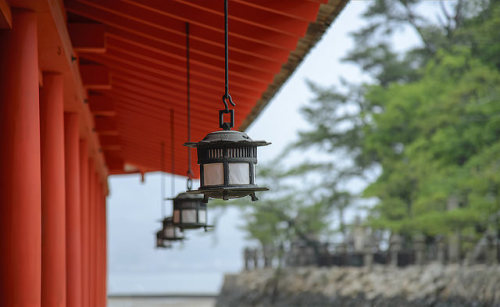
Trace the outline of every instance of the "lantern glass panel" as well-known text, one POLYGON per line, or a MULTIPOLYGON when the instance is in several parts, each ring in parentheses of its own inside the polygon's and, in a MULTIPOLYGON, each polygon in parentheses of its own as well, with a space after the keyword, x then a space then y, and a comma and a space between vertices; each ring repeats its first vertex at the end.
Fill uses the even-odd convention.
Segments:
POLYGON ((207 213, 206 209, 200 209, 199 212, 199 223, 202 224, 206 224, 207 222, 207 213))
POLYGON ((176 237, 175 234, 174 227, 166 227, 164 230, 164 234, 166 238, 172 238, 176 237))
POLYGON ((188 209, 182 211, 182 223, 197 223, 197 214, 195 209, 188 209))
POLYGON ((204 171, 204 184, 205 186, 216 185, 223 185, 224 183, 224 175, 223 164, 221 163, 208 163, 210 164, 205 164, 203 165, 204 171))
POLYGON ((229 184, 250 184, 250 168, 248 163, 229 163, 229 184))

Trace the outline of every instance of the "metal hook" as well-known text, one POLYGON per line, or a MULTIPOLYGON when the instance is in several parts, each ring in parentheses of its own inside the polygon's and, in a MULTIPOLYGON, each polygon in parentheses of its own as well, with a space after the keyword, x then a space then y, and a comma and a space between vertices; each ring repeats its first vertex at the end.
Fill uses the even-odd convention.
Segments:
POLYGON ((235 104, 232 99, 232 98, 229 93, 227 93, 222 96, 222 102, 223 102, 225 107, 225 111, 227 112, 229 111, 228 106, 227 100, 229 100, 229 102, 234 108, 235 104))

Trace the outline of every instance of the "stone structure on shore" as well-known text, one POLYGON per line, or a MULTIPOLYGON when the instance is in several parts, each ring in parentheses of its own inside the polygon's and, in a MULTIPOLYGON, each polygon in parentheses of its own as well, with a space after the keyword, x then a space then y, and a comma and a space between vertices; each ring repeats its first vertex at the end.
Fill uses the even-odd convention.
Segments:
POLYGON ((216 307, 237 306, 242 307, 251 306, 399 306, 500 306, 500 265, 443 265, 435 263, 421 266, 410 266, 403 268, 376 265, 362 268, 354 267, 337 267, 325 268, 309 267, 274 269, 259 269, 234 275, 226 275, 223 287, 217 301, 216 307))
POLYGON ((268 245, 258 248, 246 248, 243 255, 246 270, 271 267, 281 263, 288 267, 317 266, 321 267, 342 266, 369 267, 376 264, 397 267, 404 267, 410 265, 423 265, 436 262, 443 264, 488 264, 492 265, 500 263, 500 231, 490 230, 483 233, 479 240, 475 238, 469 238, 453 235, 446 236, 442 235, 428 236, 421 234, 416 234, 412 236, 404 236, 394 233, 384 239, 380 234, 365 226, 357 219, 342 242, 334 243, 320 241, 316 238, 298 239, 293 240, 285 250, 281 245, 280 252, 268 245), (463 241, 467 241, 470 246, 464 254, 463 241))

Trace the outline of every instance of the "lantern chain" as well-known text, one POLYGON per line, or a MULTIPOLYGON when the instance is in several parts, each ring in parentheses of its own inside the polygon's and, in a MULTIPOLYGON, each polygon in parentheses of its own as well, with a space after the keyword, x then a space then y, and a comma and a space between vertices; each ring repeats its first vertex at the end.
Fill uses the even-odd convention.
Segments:
POLYGON ((164 167, 164 158, 165 154, 164 149, 164 142, 162 142, 161 145, 161 161, 160 159, 161 164, 160 168, 161 168, 160 176, 161 188, 161 201, 160 205, 161 209, 161 214, 162 218, 165 218, 164 197, 165 199, 165 190, 164 167))
POLYGON ((175 195, 175 157, 174 146, 175 140, 174 142, 175 133, 174 126, 175 128, 174 121, 174 111, 172 108, 170 111, 171 137, 171 189, 172 197, 176 196, 175 195))
MULTIPOLYGON (((187 87, 187 128, 188 142, 191 142, 191 119, 190 96, 190 51, 189 36, 190 24, 186 22, 186 66, 187 84, 186 89, 187 87)), ((187 189, 190 190, 192 189, 192 182, 193 172, 191 167, 192 163, 191 154, 191 148, 187 146, 188 154, 188 165, 187 178, 188 176, 187 183, 187 189)))
POLYGON ((219 127, 225 130, 230 130, 234 125, 234 110, 229 110, 228 105, 228 101, 232 106, 236 106, 232 99, 229 93, 228 62, 229 62, 228 57, 228 0, 224 0, 224 14, 225 36, 225 92, 222 98, 223 104, 224 102, 225 109, 219 111, 219 127), (224 122, 224 114, 230 114, 230 122, 224 122))

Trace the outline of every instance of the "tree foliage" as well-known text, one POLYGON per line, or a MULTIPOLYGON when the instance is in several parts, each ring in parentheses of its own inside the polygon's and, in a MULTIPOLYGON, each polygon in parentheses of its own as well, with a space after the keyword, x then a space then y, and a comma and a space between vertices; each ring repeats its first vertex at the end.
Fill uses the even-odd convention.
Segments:
POLYGON ((456 1, 452 10, 442 5, 440 23, 434 24, 416 12, 417 1, 378 0, 373 2, 363 16, 370 21, 369 26, 352 34, 357 46, 343 59, 360 66, 375 79, 371 84, 347 84, 344 89, 311 87, 317 98, 303 110, 304 116, 315 125, 311 130, 300 134, 297 147, 317 146, 331 153, 341 152, 350 156, 353 162, 345 172, 362 175, 375 168, 380 170, 380 174, 363 192, 362 196, 377 198, 377 205, 370 211, 369 222, 374 227, 409 234, 420 232, 430 235, 461 229, 480 230, 499 222, 490 220, 500 208, 498 189, 500 155, 498 151, 500 131, 499 46, 500 38, 498 28, 500 20, 500 6, 498 1, 456 1), (387 38, 394 30, 404 25, 409 26, 420 36, 422 45, 400 55, 392 51, 387 38), (458 199, 459 207, 452 210, 446 205, 453 199, 458 199))

